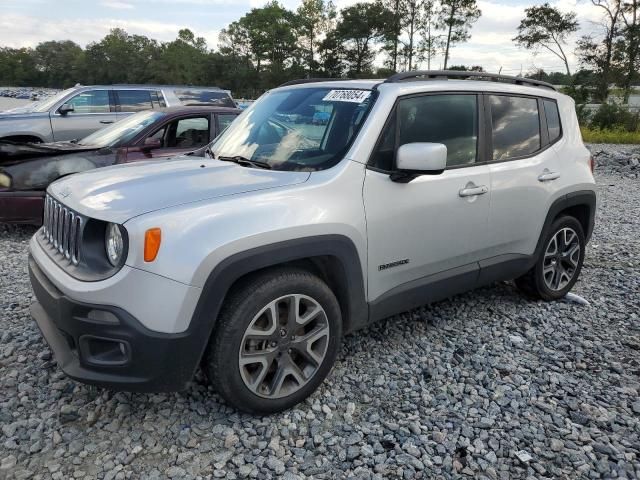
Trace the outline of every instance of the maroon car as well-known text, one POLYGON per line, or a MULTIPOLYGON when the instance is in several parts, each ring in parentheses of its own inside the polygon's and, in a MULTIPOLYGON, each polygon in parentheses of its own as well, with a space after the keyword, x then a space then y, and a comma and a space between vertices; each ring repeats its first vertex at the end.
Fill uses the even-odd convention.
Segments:
POLYGON ((0 144, 0 222, 41 224, 44 192, 50 183, 66 175, 115 164, 175 156, 192 152, 197 155, 203 155, 204 147, 232 122, 242 110, 231 108, 204 106, 188 106, 145 111, 137 113, 92 134, 76 142, 63 142, 20 145, 12 143, 0 144))

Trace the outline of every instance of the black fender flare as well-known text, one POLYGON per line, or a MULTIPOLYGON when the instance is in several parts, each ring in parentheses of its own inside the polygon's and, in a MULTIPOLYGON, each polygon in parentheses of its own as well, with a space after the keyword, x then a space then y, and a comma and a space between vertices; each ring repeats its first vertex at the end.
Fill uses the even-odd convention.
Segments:
POLYGON ((342 313, 346 317, 345 334, 367 324, 369 315, 364 285, 363 272, 357 249, 352 240, 342 235, 331 234, 300 238, 265 245, 235 254, 223 260, 211 271, 206 280, 187 331, 199 344, 197 350, 198 358, 194 368, 194 372, 207 347, 211 335, 215 328, 217 318, 225 298, 235 282, 244 276, 256 271, 294 261, 312 259, 316 257, 333 257, 341 268, 343 280, 340 284, 344 291, 336 292, 336 296, 343 299, 341 306, 346 303, 346 310, 342 313))
POLYGON ((596 201, 596 195, 595 191, 589 190, 579 190, 581 191, 572 192, 562 196, 554 201, 549 209, 537 243, 533 258, 535 264, 535 259, 539 258, 543 247, 543 240, 548 232, 555 218, 563 211, 576 206, 587 206, 589 209, 589 216, 585 231, 585 238, 587 242, 590 240, 593 230, 595 221, 596 201))

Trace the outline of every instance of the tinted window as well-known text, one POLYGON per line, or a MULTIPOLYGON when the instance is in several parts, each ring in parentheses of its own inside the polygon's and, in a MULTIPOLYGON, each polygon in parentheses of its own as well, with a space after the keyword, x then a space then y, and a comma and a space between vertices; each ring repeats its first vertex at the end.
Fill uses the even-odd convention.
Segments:
POLYGON ((93 90, 80 93, 65 103, 73 105, 74 109, 72 113, 78 114, 89 113, 110 113, 110 108, 109 95, 107 90, 93 90))
POLYGON ((219 133, 223 132, 231 123, 237 116, 236 114, 218 114, 217 117, 218 117, 219 133))
POLYGON ((561 128, 559 115, 558 108, 556 102, 549 100, 545 100, 543 101, 547 124, 549 137, 549 141, 553 142, 560 137, 561 133, 561 128))
POLYGON ((166 107, 166 104, 162 92, 158 91, 151 91, 151 95, 152 107, 155 108, 159 108, 166 107))
POLYGON ((235 104, 227 92, 216 90, 187 89, 183 90, 175 90, 175 94, 182 103, 186 105, 191 104, 207 104, 219 106, 235 108, 235 104))
POLYGON ((396 148, 405 144, 420 142, 441 143, 447 146, 447 166, 452 167, 472 164, 476 161, 477 147, 477 100, 475 95, 429 95, 399 100, 394 116, 385 128, 380 142, 372 159, 372 165, 387 171, 392 169, 396 148), (398 140, 396 145, 396 127, 398 140))
POLYGON ((493 160, 502 160, 529 155, 540 149, 541 145, 540 134, 540 126, 537 99, 530 98, 491 95, 490 99, 493 131, 493 160))
POLYGON ((151 92, 146 90, 118 90, 117 93, 120 105, 120 111, 125 112, 135 112, 152 109, 153 107, 151 100, 151 92))

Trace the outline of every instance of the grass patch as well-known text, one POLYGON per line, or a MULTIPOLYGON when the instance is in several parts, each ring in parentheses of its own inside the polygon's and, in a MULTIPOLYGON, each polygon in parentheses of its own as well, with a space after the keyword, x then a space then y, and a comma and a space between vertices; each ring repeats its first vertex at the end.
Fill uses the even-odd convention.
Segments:
POLYGON ((635 132, 631 132, 621 129, 604 130, 598 129, 594 129, 587 127, 581 127, 582 137, 584 142, 589 143, 625 144, 640 144, 640 131, 635 132))

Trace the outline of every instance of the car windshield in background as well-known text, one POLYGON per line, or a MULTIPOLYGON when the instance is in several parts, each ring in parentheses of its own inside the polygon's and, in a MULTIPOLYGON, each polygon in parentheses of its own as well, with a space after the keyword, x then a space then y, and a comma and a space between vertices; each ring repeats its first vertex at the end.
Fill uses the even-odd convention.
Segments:
POLYGON ((193 104, 209 104, 213 106, 236 108, 236 105, 227 92, 219 90, 207 90, 189 89, 187 90, 175 90, 175 94, 182 103, 186 105, 193 104))
POLYGON ((61 100, 66 96, 75 91, 76 89, 72 88, 63 91, 45 100, 36 103, 33 107, 33 112, 42 112, 49 111, 55 104, 61 100))
POLYGON ((118 147, 128 142, 143 129, 152 124, 165 115, 165 113, 157 111, 144 111, 129 116, 122 120, 96 132, 80 140, 78 144, 87 146, 108 147, 118 147))
POLYGON ((239 158, 268 164, 270 168, 278 170, 296 170, 311 171, 329 168, 339 162, 350 146, 373 103, 375 94, 369 90, 318 88, 298 88, 268 93, 241 114, 222 134, 210 148, 216 157, 239 158))

